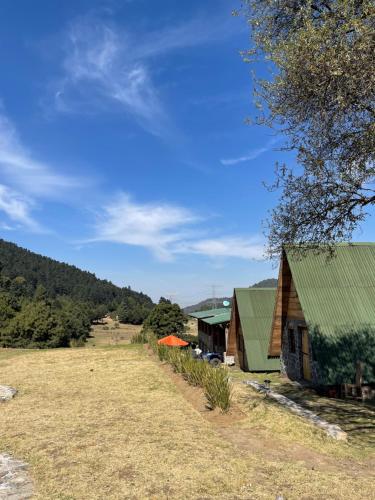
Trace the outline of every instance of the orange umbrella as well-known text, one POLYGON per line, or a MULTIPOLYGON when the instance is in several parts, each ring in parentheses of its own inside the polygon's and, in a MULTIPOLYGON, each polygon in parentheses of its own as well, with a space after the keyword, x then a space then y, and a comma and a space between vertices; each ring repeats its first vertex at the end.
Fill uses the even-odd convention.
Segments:
POLYGON ((169 336, 163 338, 159 340, 158 339, 158 344, 161 344, 173 347, 180 347, 187 346, 188 344, 188 342, 186 342, 179 338, 173 335, 169 335, 169 336))

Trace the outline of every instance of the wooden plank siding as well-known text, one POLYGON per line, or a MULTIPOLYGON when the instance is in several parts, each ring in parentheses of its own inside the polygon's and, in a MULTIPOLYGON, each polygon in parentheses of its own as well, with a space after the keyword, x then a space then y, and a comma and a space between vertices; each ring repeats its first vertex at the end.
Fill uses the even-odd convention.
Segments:
POLYGON ((300 302, 298 296, 294 282, 292 277, 291 277, 289 293, 288 294, 289 299, 288 300, 288 304, 286 317, 289 319, 300 320, 304 321, 304 316, 300 302))
POLYGON ((283 251, 280 263, 276 298, 269 349, 269 357, 280 356, 281 352, 282 335, 286 322, 287 318, 299 320, 304 320, 304 316, 295 286, 292 277, 289 265, 284 251, 283 251))
POLYGON ((237 327, 239 322, 239 318, 236 300, 235 294, 233 295, 232 304, 231 317, 229 327, 227 347, 227 352, 226 350, 228 356, 235 356, 235 362, 238 363, 238 359, 237 346, 236 337, 237 327))
POLYGON ((273 318, 269 350, 269 356, 280 356, 281 350, 281 345, 282 331, 284 322, 283 320, 285 315, 287 303, 285 298, 289 292, 291 276, 290 275, 290 270, 284 252, 283 253, 280 262, 278 281, 276 296, 275 308, 273 318))

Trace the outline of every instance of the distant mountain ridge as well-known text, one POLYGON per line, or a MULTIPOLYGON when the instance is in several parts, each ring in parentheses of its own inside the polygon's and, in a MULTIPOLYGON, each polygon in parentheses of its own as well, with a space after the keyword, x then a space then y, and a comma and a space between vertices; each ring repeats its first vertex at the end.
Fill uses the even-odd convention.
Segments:
POLYGON ((270 279, 266 279, 254 284, 255 285, 249 286, 252 288, 276 288, 278 283, 278 280, 275 278, 268 278, 270 279))
MULTIPOLYGON (((192 312, 197 311, 208 309, 215 307, 223 307, 223 301, 228 301, 231 303, 233 297, 221 297, 219 298, 209 298, 202 301, 194 305, 188 306, 183 309, 186 314, 188 314, 192 312)), ((278 280, 274 278, 270 278, 263 280, 250 286, 250 288, 273 288, 277 287, 278 280)))

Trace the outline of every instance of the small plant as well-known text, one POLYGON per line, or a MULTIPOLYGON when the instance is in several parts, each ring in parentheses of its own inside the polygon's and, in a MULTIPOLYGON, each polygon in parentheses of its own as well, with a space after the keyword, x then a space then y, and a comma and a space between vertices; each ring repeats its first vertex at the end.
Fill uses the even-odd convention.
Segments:
POLYGON ((167 361, 169 354, 169 347, 161 344, 157 344, 157 353, 160 360, 161 361, 167 361))
POLYGON ((196 386, 204 387, 205 381, 208 371, 212 369, 206 362, 199 361, 190 357, 186 364, 186 369, 184 375, 185 380, 191 385, 196 386))
POLYGON ((81 338, 74 338, 70 340, 70 347, 73 348, 84 347, 85 345, 85 340, 81 338))
POLYGON ((109 327, 106 325, 104 325, 102 329, 105 330, 109 330, 109 327))
POLYGON ((167 361, 171 364, 173 368, 176 373, 184 373, 187 356, 185 352, 181 352, 180 349, 176 348, 169 348, 167 361))
POLYGON ((231 405, 232 393, 232 386, 230 382, 228 373, 226 369, 221 367, 214 369, 210 367, 210 368, 207 372, 204 383, 204 387, 205 395, 212 410, 218 407, 224 412, 228 411, 231 405))
POLYGON ((132 336, 130 342, 133 344, 145 344, 148 342, 149 342, 148 334, 146 331, 142 330, 142 331, 132 336))
POLYGON ((113 326, 114 329, 119 329, 120 327, 119 323, 117 320, 114 324, 114 328, 113 326))

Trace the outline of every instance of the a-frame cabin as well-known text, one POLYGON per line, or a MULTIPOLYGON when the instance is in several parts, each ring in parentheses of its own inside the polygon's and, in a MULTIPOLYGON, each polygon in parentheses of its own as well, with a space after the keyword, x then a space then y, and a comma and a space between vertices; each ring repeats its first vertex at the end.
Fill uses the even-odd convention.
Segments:
MULTIPOLYGON (((280 265, 275 307, 272 324, 272 332, 268 351, 270 357, 281 355, 281 369, 291 380, 306 381, 316 385, 325 385, 321 374, 330 362, 329 356, 324 352, 324 360, 317 347, 315 334, 319 333, 320 339, 330 337, 336 338, 344 333, 353 335, 362 330, 375 332, 375 243, 358 243, 354 244, 338 244, 332 257, 327 256, 327 253, 306 249, 300 256, 293 247, 285 247, 282 253, 280 265)), ((353 363, 353 373, 355 376, 355 367, 353 363)))
POLYGON ((235 288, 232 303, 232 311, 228 337, 227 356, 234 356, 235 362, 243 371, 263 372, 280 370, 280 364, 278 355, 273 359, 268 358, 268 348, 272 323, 272 317, 274 309, 276 288, 235 288))

